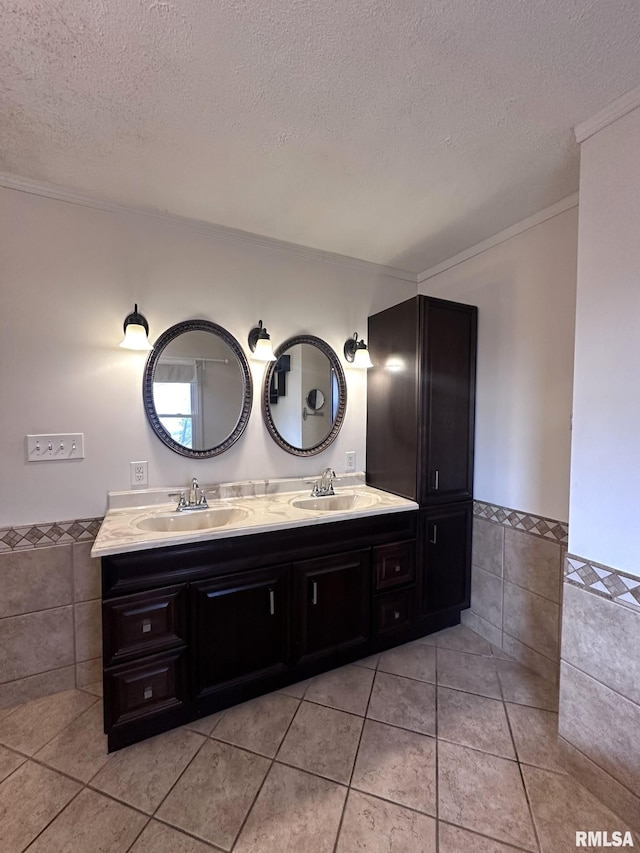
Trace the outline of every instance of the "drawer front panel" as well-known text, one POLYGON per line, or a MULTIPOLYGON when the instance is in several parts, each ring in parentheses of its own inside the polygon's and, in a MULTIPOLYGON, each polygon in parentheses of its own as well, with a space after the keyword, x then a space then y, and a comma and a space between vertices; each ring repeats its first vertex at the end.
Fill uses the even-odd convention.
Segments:
POLYGON ((105 666, 133 657, 183 645, 186 640, 186 588, 184 584, 144 593, 108 600, 103 603, 104 638, 105 666))
POLYGON ((403 542, 374 548, 374 556, 376 572, 376 589, 379 590, 409 582, 414 579, 415 553, 415 542, 403 542))
POLYGON ((105 712, 107 731, 113 726, 126 723, 182 706, 187 700, 186 659, 183 651, 149 657, 142 663, 125 665, 105 672, 105 712))
POLYGON ((396 633, 408 629, 412 622, 415 591, 413 587, 408 589, 379 596, 375 599, 374 608, 375 632, 378 637, 396 633))

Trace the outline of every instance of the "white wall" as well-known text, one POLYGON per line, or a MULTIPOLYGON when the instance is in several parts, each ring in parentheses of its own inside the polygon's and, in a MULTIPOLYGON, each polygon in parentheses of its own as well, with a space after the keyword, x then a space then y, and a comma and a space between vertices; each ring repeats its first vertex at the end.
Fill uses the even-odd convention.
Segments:
POLYGON ((420 284, 420 292, 479 306, 475 465, 475 498, 563 521, 568 520, 569 498, 570 429, 573 365, 577 239, 577 208, 573 208, 501 243, 420 284))
POLYGON ((572 448, 570 528, 569 550, 576 555, 640 576, 640 171, 638 155, 640 148, 640 107, 586 140, 581 147, 579 252, 575 358, 574 425, 572 448))
POLYGON ((345 424, 335 444, 321 455, 305 460, 286 454, 275 445, 262 424, 260 402, 263 365, 253 362, 254 403, 249 426, 237 445, 212 460, 192 461, 174 454, 155 437, 146 421, 141 400, 141 379, 146 356, 117 348, 124 318, 136 301, 150 323, 152 339, 175 322, 191 318, 210 319, 227 328, 247 350, 248 330, 262 318, 275 344, 304 331, 323 337, 341 356, 343 343, 356 330, 364 331, 368 314, 415 295, 416 285, 376 276, 370 271, 324 262, 255 245, 204 236, 192 230, 140 216, 109 213, 0 188, 0 526, 99 516, 105 511, 106 491, 129 488, 129 461, 148 459, 150 486, 184 485, 196 474, 203 483, 242 479, 317 474, 327 465, 344 471, 344 451, 356 449, 358 468, 365 468, 365 372, 347 370, 348 402, 345 424), (69 463, 25 463, 24 434, 49 432, 85 432, 86 460, 69 463))

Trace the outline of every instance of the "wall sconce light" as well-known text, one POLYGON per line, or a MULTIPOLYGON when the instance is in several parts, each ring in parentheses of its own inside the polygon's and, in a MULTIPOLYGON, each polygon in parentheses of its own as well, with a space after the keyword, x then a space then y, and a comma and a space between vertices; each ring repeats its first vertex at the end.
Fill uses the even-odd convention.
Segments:
POLYGON ((153 348, 148 339, 149 326, 144 316, 138 312, 138 307, 135 303, 134 311, 125 318, 124 325, 124 337, 119 346, 122 348, 141 351, 149 351, 153 348))
POLYGON ((369 354, 368 348, 363 339, 358 341, 358 334, 356 331, 352 338, 347 339, 344 346, 344 356, 347 362, 354 367, 368 369, 373 367, 369 354))
POLYGON ((273 352, 270 336, 267 331, 263 326, 262 320, 260 320, 258 325, 251 330, 248 337, 248 341, 252 354, 253 359, 261 361, 275 361, 276 358, 273 352))

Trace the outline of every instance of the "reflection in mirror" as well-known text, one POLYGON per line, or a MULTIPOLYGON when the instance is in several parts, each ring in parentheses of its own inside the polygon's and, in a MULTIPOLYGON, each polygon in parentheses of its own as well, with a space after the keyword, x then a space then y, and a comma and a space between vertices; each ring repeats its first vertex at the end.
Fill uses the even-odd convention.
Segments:
POLYGON ((315 388, 309 391, 306 398, 307 405, 312 412, 318 411, 323 408, 325 401, 325 396, 321 389, 315 388))
POLYGON ((246 427, 251 405, 251 378, 246 358, 237 341, 223 328, 205 320, 193 320, 173 326, 158 339, 147 363, 144 379, 144 398, 147 415, 154 430, 164 443, 177 453, 197 458, 207 458, 223 452, 237 440, 246 427))
POLYGON ((343 371, 335 352, 322 340, 313 336, 299 336, 283 343, 276 352, 276 360, 266 371, 263 398, 263 413, 267 427, 275 441, 284 449, 296 455, 313 455, 322 451, 334 440, 342 424, 346 405, 346 384, 343 371))

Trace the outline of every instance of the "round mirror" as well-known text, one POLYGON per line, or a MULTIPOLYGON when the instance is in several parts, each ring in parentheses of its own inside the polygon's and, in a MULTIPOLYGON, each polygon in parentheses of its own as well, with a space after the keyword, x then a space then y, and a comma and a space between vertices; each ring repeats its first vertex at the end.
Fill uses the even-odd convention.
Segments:
POLYGON ((173 325, 158 338, 148 358, 143 379, 143 396, 146 413, 154 432, 174 452, 193 458, 208 458, 222 453, 238 440, 247 425, 252 403, 252 380, 246 356, 236 339, 222 327, 206 320, 192 320, 173 325))
POLYGON ((342 425, 346 408, 346 380, 339 360, 333 349, 321 339, 310 335, 294 337, 284 342, 275 352, 276 361, 270 363, 265 373, 263 392, 263 416, 270 434, 282 449, 297 456, 311 456, 325 450, 335 439, 342 425))
POLYGON ((315 388, 309 391, 306 397, 306 401, 307 405, 312 412, 316 412, 323 408, 325 401, 325 396, 321 389, 315 388))

